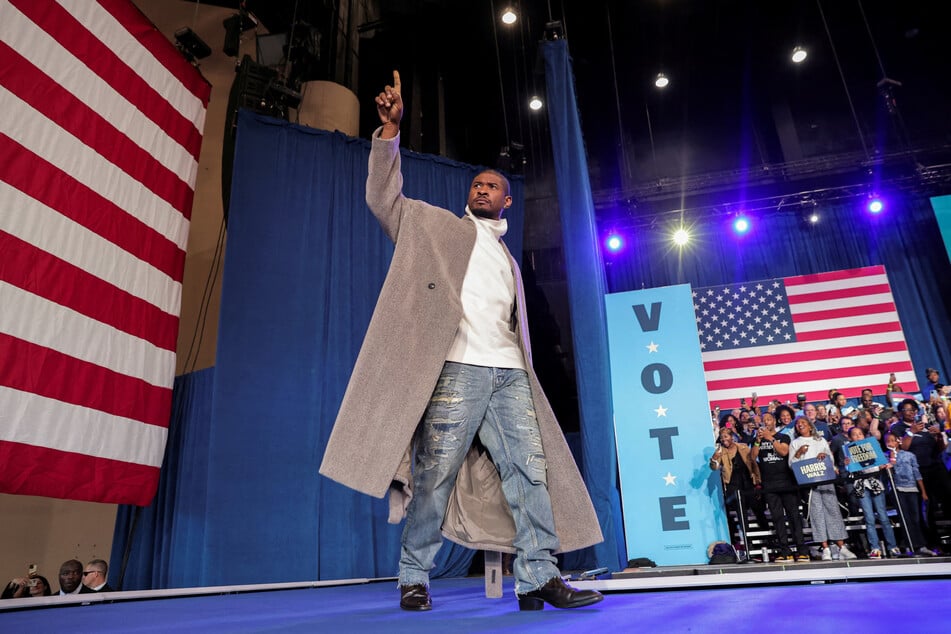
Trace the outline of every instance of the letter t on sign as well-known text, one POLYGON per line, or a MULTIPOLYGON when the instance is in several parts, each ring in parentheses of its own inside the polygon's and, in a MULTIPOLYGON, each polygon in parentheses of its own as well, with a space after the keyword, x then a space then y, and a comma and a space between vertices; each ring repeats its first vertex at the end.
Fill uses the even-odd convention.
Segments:
POLYGON ((672 437, 679 435, 678 427, 669 427, 667 428, 657 428, 648 430, 650 437, 658 439, 659 451, 659 456, 661 460, 670 460, 674 458, 674 453, 672 443, 672 437))

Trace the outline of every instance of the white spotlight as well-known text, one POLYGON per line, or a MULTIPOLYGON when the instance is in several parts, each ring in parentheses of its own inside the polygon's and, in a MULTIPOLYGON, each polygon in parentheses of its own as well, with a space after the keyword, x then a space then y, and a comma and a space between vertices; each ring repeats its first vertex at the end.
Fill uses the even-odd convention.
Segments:
POLYGON ((797 64, 802 62, 806 59, 808 54, 806 50, 800 46, 796 46, 793 50, 791 57, 792 62, 797 63, 797 64))
POLYGON ((538 111, 543 107, 543 103, 540 97, 533 95, 530 99, 529 104, 529 108, 533 111, 538 111))
POLYGON ((680 228, 674 233, 673 238, 674 242, 679 246, 684 246, 689 242, 690 236, 689 232, 684 228, 680 228))
POLYGON ((502 11, 501 20, 504 24, 509 25, 514 24, 517 20, 517 15, 513 8, 509 7, 502 11))
POLYGON ((660 88, 664 88, 669 85, 669 80, 664 73, 658 73, 654 82, 656 87, 660 88))
POLYGON ((811 212, 808 216, 808 220, 811 224, 815 224, 819 222, 819 216, 817 212, 811 212))

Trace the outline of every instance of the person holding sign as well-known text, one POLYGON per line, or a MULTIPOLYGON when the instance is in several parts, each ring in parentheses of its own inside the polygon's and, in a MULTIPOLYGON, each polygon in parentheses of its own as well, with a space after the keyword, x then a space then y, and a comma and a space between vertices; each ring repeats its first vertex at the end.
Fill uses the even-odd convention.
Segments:
MULTIPOLYGON (((889 554, 893 557, 901 556, 901 552, 897 546, 896 538, 887 513, 885 499, 885 488, 880 476, 881 470, 892 468, 891 464, 887 462, 882 465, 875 465, 853 473, 852 494, 857 498, 865 520, 867 537, 869 544, 869 559, 882 559, 882 552, 876 528, 876 518, 881 523, 885 544, 889 554)), ((852 427, 849 433, 851 442, 843 447, 844 457, 843 461, 847 466, 854 460, 863 462, 867 453, 868 443, 862 443, 866 436, 860 427, 852 427)))
MULTIPOLYGON (((825 561, 835 559, 855 559, 856 555, 843 543, 847 536, 847 532, 839 507, 834 485, 830 481, 816 486, 810 491, 808 507, 809 520, 813 533, 813 539, 822 544, 821 559, 825 561), (837 547, 834 553, 830 548, 829 541, 834 541, 837 547)), ((796 436, 790 443, 788 460, 791 467, 795 468, 795 463, 812 458, 824 460, 832 455, 828 442, 819 434, 809 419, 802 417, 796 421, 795 432, 796 436)))

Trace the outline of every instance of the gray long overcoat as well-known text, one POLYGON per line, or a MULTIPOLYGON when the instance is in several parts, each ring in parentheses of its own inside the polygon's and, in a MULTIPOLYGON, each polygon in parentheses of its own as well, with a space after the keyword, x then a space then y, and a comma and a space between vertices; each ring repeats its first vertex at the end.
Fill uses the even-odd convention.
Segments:
MULTIPOLYGON (((389 140, 379 138, 379 129, 372 137, 366 200, 385 232, 396 243, 393 258, 347 388, 319 472, 348 487, 378 497, 403 491, 411 495, 408 453, 415 430, 427 406, 462 317, 461 287, 477 234, 473 221, 432 205, 402 196, 399 137, 389 140)), ((517 289, 517 335, 529 366, 528 373, 548 468, 548 484, 561 551, 572 551, 603 540, 589 495, 550 406, 532 369, 522 281, 516 265, 509 254, 517 289)), ((464 545, 512 552, 514 527, 497 472, 485 456, 472 451, 461 471, 442 530, 447 538, 464 545)))

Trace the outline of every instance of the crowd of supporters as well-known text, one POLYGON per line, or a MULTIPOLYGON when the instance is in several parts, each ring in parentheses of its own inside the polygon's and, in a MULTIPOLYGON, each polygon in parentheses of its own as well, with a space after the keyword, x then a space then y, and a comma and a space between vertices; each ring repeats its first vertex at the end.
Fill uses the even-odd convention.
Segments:
POLYGON ((860 399, 850 400, 836 389, 829 389, 827 402, 807 402, 805 394, 799 394, 796 404, 774 401, 759 407, 755 394, 727 414, 714 409, 717 443, 709 467, 721 473, 731 536, 740 550, 747 547, 748 524, 754 517, 760 527, 770 527, 772 532, 768 544, 776 561, 798 561, 866 558, 935 556, 949 548, 941 542, 951 528, 951 483, 949 445, 951 431, 948 410, 951 386, 941 385, 938 371, 930 368, 919 399, 906 397, 891 375, 883 395, 876 396, 872 388, 863 389, 860 399), (836 481, 809 486, 798 485, 792 467, 797 461, 829 457, 835 465, 836 481), (849 470, 849 444, 868 438, 879 445, 888 462, 864 469, 849 470), (865 529, 850 535, 844 518, 863 517, 865 529), (811 528, 811 538, 807 540, 803 528, 811 528))

